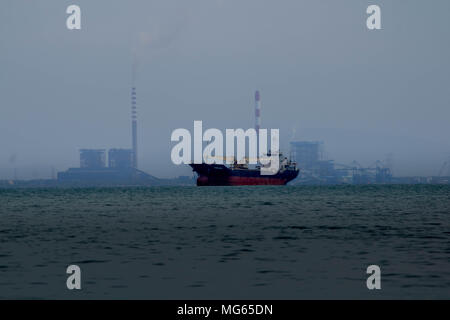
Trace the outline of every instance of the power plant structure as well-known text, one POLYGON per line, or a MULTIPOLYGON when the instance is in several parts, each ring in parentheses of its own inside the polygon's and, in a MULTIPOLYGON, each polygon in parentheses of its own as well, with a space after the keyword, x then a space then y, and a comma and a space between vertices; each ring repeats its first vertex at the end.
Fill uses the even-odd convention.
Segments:
POLYGON ((336 170, 335 172, 333 161, 323 159, 323 142, 319 141, 292 141, 290 144, 290 158, 295 161, 301 170, 301 174, 300 177, 305 181, 311 182, 318 181, 336 181, 336 170))
POLYGON ((392 183, 392 168, 389 167, 390 160, 382 161, 377 160, 375 163, 368 167, 364 167, 355 160, 350 165, 336 163, 332 160, 324 159, 323 153, 324 143, 320 141, 292 141, 290 144, 290 156, 292 160, 296 162, 301 171, 299 177, 295 183, 299 184, 383 184, 392 183))
POLYGON ((133 85, 131 95, 131 113, 132 135, 132 167, 136 169, 137 169, 138 165, 138 157, 137 159, 138 154, 137 133, 137 105, 136 88, 133 83, 133 85))
MULTIPOLYGON (((424 177, 393 178, 392 169, 392 157, 388 156, 385 161, 377 161, 370 166, 365 167, 355 161, 349 164, 340 164, 324 158, 324 143, 320 141, 290 141, 290 160, 298 166, 300 173, 292 184, 377 184, 400 183, 450 183, 450 159, 446 160, 437 176, 421 179, 424 177)), ((135 64, 133 64, 131 87, 131 148, 91 149, 84 148, 79 150, 80 164, 78 168, 70 168, 66 171, 57 173, 57 183, 63 183, 82 185, 160 185, 164 179, 158 179, 138 169, 138 139, 137 106, 137 90, 135 82, 135 64)), ((255 130, 259 141, 259 131, 261 127, 261 96, 260 91, 256 89, 254 97, 255 130)), ((191 180, 188 176, 179 181, 190 186, 191 180)))
POLYGON ((133 167, 133 153, 132 149, 110 149, 108 152, 108 166, 106 166, 106 149, 80 149, 80 168, 70 168, 63 172, 58 172, 57 178, 59 182, 68 183, 72 183, 94 185, 124 185, 148 183, 154 183, 157 179, 133 167))
POLYGON ((158 179, 142 171, 138 170, 138 142, 137 137, 138 133, 137 116, 137 98, 135 80, 135 63, 133 63, 132 72, 131 101, 131 149, 112 148, 108 152, 108 160, 106 160, 106 149, 80 149, 80 168, 70 168, 63 172, 58 172, 57 179, 59 182, 95 185, 114 185, 153 184, 158 183, 158 179))
POLYGON ((116 168, 125 169, 134 168, 135 163, 133 162, 134 160, 134 153, 132 149, 110 149, 108 153, 108 166, 111 168, 116 168))
POLYGON ((257 135, 259 135, 259 131, 261 124, 261 107, 260 92, 257 90, 255 93, 255 128, 257 135))
POLYGON ((323 142, 313 141, 294 141, 290 143, 291 151, 291 158, 295 161, 304 169, 312 172, 317 170, 318 164, 321 159, 321 150, 323 147, 323 142))
POLYGON ((105 156, 106 150, 104 149, 81 149, 80 152, 80 168, 104 168, 106 165, 106 160, 105 156))

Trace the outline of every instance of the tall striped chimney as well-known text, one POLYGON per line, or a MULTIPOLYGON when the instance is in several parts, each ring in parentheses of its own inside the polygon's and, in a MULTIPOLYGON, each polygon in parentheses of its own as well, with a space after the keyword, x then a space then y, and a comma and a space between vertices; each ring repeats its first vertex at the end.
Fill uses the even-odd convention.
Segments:
POLYGON ((132 86, 131 97, 131 109, 132 131, 132 162, 133 168, 137 169, 138 164, 137 161, 137 115, 136 94, 136 87, 132 86))
POLYGON ((256 91, 255 94, 255 129, 257 133, 258 136, 259 134, 259 130, 261 125, 261 121, 260 117, 261 113, 261 106, 260 95, 259 91, 256 91))

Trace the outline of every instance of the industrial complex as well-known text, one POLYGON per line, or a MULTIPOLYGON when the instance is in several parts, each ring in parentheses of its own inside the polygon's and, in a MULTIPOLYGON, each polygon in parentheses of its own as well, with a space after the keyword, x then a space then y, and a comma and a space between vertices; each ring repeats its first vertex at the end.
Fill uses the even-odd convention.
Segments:
POLYGON ((137 104, 136 87, 132 85, 131 94, 131 135, 132 139, 131 143, 132 149, 122 149, 116 148, 108 150, 104 149, 82 149, 79 151, 80 159, 80 168, 70 168, 63 172, 58 172, 57 180, 63 184, 92 185, 150 185, 159 184, 160 180, 138 169, 137 115, 137 104))
MULTIPOLYGON (((44 180, 23 181, 17 179, 0 181, 0 187, 21 186, 141 186, 164 185, 194 185, 196 180, 194 176, 184 176, 172 179, 160 179, 138 169, 137 112, 137 98, 136 87, 133 80, 131 91, 131 148, 93 149, 79 149, 79 167, 70 168, 65 171, 59 172, 52 179, 44 180)), ((429 177, 394 177, 393 172, 391 154, 383 161, 377 160, 371 166, 365 167, 359 164, 356 160, 349 164, 342 164, 324 158, 324 141, 290 141, 289 161, 299 169, 298 177, 289 184, 296 185, 317 185, 350 184, 360 185, 367 184, 420 184, 424 183, 439 184, 450 184, 450 159, 445 161, 437 176, 429 177)), ((261 99, 259 91, 255 92, 255 128, 258 132, 261 125, 261 99)))
POLYGON ((301 169, 301 173, 299 179, 295 182, 298 184, 340 184, 344 183, 351 184, 385 184, 393 182, 392 170, 391 165, 389 160, 381 161, 377 160, 374 164, 368 167, 363 167, 356 160, 348 165, 335 163, 333 160, 327 160, 323 159, 323 153, 324 143, 319 141, 293 141, 290 143, 291 159, 294 160, 301 169))

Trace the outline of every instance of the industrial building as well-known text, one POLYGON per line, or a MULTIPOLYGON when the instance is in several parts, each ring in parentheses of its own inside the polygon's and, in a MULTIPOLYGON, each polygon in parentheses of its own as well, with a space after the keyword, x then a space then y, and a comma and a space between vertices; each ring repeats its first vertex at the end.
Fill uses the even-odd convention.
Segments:
POLYGON ((158 179, 148 174, 133 167, 133 153, 132 149, 110 149, 108 153, 108 167, 106 167, 105 157, 106 153, 106 149, 82 149, 80 152, 80 168, 70 168, 63 172, 59 172, 57 178, 59 182, 80 185, 120 185, 149 184, 151 185, 158 184, 158 179))
POLYGON ((138 147, 137 138, 137 107, 136 88, 133 83, 131 91, 131 149, 111 148, 108 153, 108 163, 106 160, 106 149, 80 149, 80 168, 70 168, 63 172, 59 172, 56 179, 63 184, 88 186, 121 185, 151 185, 160 184, 161 180, 137 169, 137 160, 138 156, 137 151, 138 147))
POLYGON ((295 161, 297 165, 302 171, 303 177, 310 179, 330 179, 334 180, 336 173, 334 166, 334 162, 331 160, 323 160, 323 142, 319 141, 294 141, 290 143, 290 154, 291 160, 295 161))
POLYGON ((80 168, 104 168, 106 165, 105 152, 107 151, 104 149, 81 149, 80 152, 80 168))
POLYGON ((133 162, 134 157, 134 153, 132 149, 110 149, 108 153, 108 166, 111 168, 120 168, 124 169, 133 168, 134 166, 134 160, 133 162))
POLYGON ((311 170, 316 166, 320 159, 320 150, 323 145, 323 142, 313 141, 295 141, 290 143, 291 151, 291 159, 297 162, 298 166, 306 170, 311 170))
POLYGON ((296 182, 299 184, 339 184, 343 183, 354 184, 379 184, 392 183, 392 170, 389 165, 391 161, 388 159, 385 161, 377 161, 369 167, 364 167, 355 161, 348 165, 336 163, 332 160, 323 159, 323 151, 324 147, 323 142, 315 141, 294 141, 290 143, 291 151, 290 150, 291 159, 296 162, 301 172, 296 182))

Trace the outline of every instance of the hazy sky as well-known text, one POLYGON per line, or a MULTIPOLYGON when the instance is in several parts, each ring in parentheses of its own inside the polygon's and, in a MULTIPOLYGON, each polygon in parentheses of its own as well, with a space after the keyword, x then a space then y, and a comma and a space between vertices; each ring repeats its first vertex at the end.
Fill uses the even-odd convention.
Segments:
POLYGON ((396 175, 436 175, 445 159, 450 155, 450 4, 448 0, 421 1, 391 0, 188 0, 128 1, 96 0, 47 1, 1 0, 0 6, 0 178, 11 178, 14 166, 22 170, 23 177, 43 177, 50 174, 50 165, 59 170, 78 165, 78 148, 130 147, 130 85, 133 51, 138 57, 137 92, 138 96, 140 168, 158 177, 189 175, 191 171, 187 166, 174 166, 170 159, 170 133, 177 128, 193 129, 193 120, 202 120, 205 128, 248 128, 254 125, 254 91, 259 88, 262 98, 262 128, 280 128, 282 146, 285 151, 296 127, 295 140, 324 140, 328 158, 340 163, 349 163, 354 159, 367 166, 393 152, 396 175), (379 4, 382 10, 382 30, 370 31, 366 28, 366 9, 369 4, 379 4), (82 13, 82 30, 66 29, 66 7, 71 4, 80 5, 82 13))

